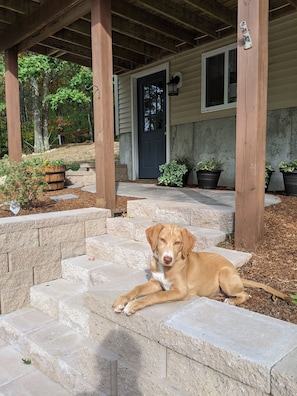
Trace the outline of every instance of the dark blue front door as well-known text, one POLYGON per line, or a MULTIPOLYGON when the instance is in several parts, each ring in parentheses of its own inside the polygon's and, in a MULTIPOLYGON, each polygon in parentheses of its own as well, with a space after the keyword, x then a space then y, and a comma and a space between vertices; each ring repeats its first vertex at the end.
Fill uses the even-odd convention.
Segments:
POLYGON ((165 134, 166 130, 166 72, 163 71, 138 79, 137 83, 138 117, 138 133, 139 155, 139 178, 157 178, 159 175, 159 165, 165 163, 166 159, 166 138, 165 134))

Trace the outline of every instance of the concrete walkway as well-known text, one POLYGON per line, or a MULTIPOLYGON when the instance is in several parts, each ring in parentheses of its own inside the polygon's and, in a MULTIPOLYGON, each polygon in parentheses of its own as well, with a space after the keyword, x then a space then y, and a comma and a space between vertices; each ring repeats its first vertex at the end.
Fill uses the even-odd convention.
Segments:
MULTIPOLYGON (((196 188, 183 188, 173 187, 157 186, 156 184, 136 182, 118 182, 116 185, 116 195, 143 198, 164 201, 172 201, 192 203, 200 203, 204 205, 217 206, 225 206, 235 208, 235 192, 227 190, 207 190, 196 188)), ((272 205, 281 202, 278 197, 271 194, 265 194, 265 206, 272 205)), ((96 185, 91 185, 82 188, 82 190, 95 193, 96 189, 96 185)))

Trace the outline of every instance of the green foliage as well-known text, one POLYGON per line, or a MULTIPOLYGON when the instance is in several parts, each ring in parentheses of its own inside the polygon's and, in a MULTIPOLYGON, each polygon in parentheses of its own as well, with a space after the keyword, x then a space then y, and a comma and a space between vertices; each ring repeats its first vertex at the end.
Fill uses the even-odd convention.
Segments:
POLYGON ((196 167, 196 171, 204 170, 211 171, 218 170, 222 170, 223 164, 220 160, 213 158, 213 159, 205 161, 201 161, 197 163, 196 167))
POLYGON ((52 94, 48 95, 46 100, 49 102, 52 109, 57 110, 59 106, 67 102, 73 102, 78 104, 89 103, 91 102, 91 100, 89 96, 88 96, 83 92, 77 89, 73 89, 66 87, 60 87, 55 94, 52 94))
POLYGON ((161 174, 158 178, 158 184, 164 185, 167 186, 172 186, 183 187, 183 177, 188 171, 188 170, 185 164, 178 164, 176 160, 172 160, 171 162, 163 164, 159 166, 159 170, 161 174))
POLYGON ((292 303, 297 304, 297 295, 293 294, 290 295, 290 296, 292 303))
POLYGON ((189 171, 192 167, 192 164, 189 158, 185 156, 179 156, 175 158, 175 159, 178 164, 182 164, 186 165, 186 166, 189 171))
POLYGON ((23 162, 26 166, 33 167, 42 167, 49 166, 64 165, 64 161, 62 159, 54 160, 50 160, 45 158, 41 156, 37 156, 28 160, 24 160, 23 162))
POLYGON ((297 158, 286 163, 285 162, 281 162, 279 165, 279 169, 281 172, 290 173, 297 170, 297 158))
POLYGON ((4 160, 0 161, 0 176, 4 178, 1 185, 0 183, 0 190, 5 197, 7 201, 18 203, 21 207, 26 208, 35 207, 38 203, 40 195, 41 195, 46 184, 43 180, 44 178, 44 174, 39 167, 28 167, 28 161, 17 162, 11 159, 6 155, 4 160))
POLYGON ((265 189, 267 188, 270 180, 270 176, 273 171, 274 173, 274 170, 271 164, 270 163, 266 163, 265 170, 265 189))

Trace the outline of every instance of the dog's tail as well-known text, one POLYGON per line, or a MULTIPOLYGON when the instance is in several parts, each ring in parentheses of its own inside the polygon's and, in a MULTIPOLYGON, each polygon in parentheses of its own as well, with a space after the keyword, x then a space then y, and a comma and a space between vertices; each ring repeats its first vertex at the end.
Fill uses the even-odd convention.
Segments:
POLYGON ((242 279, 244 286, 255 288, 260 288, 273 295, 282 299, 283 300, 290 302, 292 302, 292 301, 291 297, 269 286, 262 283, 246 279, 242 279))

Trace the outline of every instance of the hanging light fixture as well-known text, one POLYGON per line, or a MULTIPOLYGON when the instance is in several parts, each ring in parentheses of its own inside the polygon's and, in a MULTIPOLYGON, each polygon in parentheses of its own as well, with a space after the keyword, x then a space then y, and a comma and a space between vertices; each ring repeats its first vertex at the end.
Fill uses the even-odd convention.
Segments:
POLYGON ((182 76, 180 72, 177 72, 172 76, 170 80, 167 84, 168 88, 168 96, 177 96, 179 93, 179 89, 182 85, 182 76))

